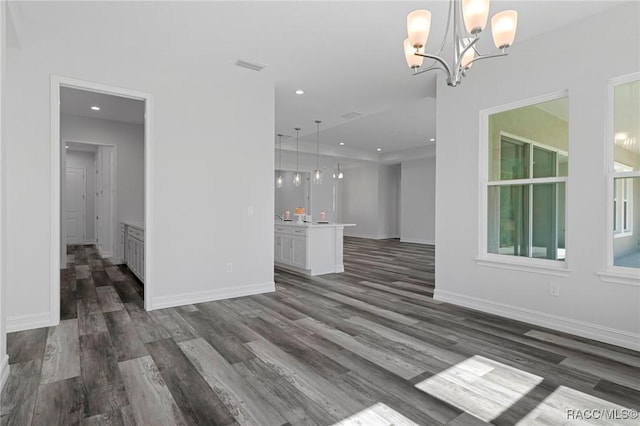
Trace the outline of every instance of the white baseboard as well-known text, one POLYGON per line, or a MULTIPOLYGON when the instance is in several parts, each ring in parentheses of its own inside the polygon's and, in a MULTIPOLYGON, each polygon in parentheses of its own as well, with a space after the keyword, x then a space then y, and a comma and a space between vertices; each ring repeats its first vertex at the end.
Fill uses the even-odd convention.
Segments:
POLYGON ((237 287, 232 287, 207 291, 190 293, 186 293, 169 296, 165 296, 155 297, 151 302, 152 310, 186 305, 233 298, 253 295, 271 292, 275 292, 275 284, 272 280, 271 282, 248 285, 237 287))
POLYGON ((9 355, 5 354, 1 364, 0 367, 0 395, 9 376, 10 370, 9 359, 9 355))
POLYGON ((11 317, 7 317, 7 321, 6 326, 7 332, 13 332, 45 327, 52 326, 51 317, 49 312, 43 313, 22 315, 11 317))
POLYGON ((595 324, 519 307, 465 295, 440 290, 436 287, 434 294, 434 299, 440 301, 449 303, 504 317, 521 321, 540 326, 623 347, 634 350, 640 351, 640 334, 632 333, 627 331, 615 329, 595 324))
POLYGON ((401 236, 400 241, 402 242, 418 244, 431 245, 435 245, 435 240, 426 240, 420 239, 406 238, 402 238, 401 236))
POLYGON ((103 251, 99 248, 101 247, 97 247, 98 254, 103 258, 112 258, 113 256, 113 252, 109 251, 103 251))
POLYGON ((346 233, 345 231, 344 236, 350 237, 363 238, 379 240, 382 239, 387 239, 398 238, 400 237, 396 234, 392 235, 374 235, 370 234, 350 233, 346 233))

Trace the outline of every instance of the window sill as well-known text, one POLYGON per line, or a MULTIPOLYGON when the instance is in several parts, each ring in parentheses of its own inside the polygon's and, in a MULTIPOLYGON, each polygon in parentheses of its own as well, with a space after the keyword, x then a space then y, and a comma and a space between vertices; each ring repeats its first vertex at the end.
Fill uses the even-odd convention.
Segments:
POLYGON ((549 260, 545 260, 532 258, 504 258, 507 256, 497 255, 484 255, 475 259, 476 263, 481 266, 490 267, 526 272, 565 277, 569 276, 570 272, 565 262, 549 260))
POLYGON ((636 286, 640 286, 640 270, 636 271, 632 270, 635 268, 617 268, 603 272, 598 272, 596 273, 603 282, 618 284, 636 286), (632 271, 626 271, 626 269, 629 269, 632 271), (624 271, 619 269, 625 269, 624 271))
POLYGON ((625 232, 614 233, 614 239, 617 238, 628 237, 633 235, 633 232, 631 231, 623 231, 625 232))

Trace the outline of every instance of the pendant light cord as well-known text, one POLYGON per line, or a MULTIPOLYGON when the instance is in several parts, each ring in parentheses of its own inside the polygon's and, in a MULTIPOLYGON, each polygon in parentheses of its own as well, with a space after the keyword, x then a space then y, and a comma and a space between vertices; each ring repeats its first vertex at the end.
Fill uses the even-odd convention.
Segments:
POLYGON ((300 132, 301 128, 295 128, 296 132, 296 171, 298 174, 299 170, 299 130, 300 132))
POLYGON ((280 172, 282 169, 281 165, 282 155, 281 140, 283 135, 282 134, 278 134, 279 138, 279 168, 280 172))
POLYGON ((319 170, 319 126, 321 122, 322 121, 316 120, 315 122, 317 125, 317 142, 316 161, 316 170, 319 170))

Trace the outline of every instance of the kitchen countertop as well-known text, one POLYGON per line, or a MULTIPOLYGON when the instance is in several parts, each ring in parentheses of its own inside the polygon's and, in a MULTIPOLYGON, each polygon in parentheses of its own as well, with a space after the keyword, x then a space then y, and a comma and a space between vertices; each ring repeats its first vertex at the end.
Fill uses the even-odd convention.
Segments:
POLYGON ((304 222, 301 224, 296 223, 296 221, 277 221, 273 224, 276 226, 299 227, 299 228, 324 227, 347 227, 356 226, 356 224, 331 223, 320 223, 316 222, 312 223, 308 223, 304 222))

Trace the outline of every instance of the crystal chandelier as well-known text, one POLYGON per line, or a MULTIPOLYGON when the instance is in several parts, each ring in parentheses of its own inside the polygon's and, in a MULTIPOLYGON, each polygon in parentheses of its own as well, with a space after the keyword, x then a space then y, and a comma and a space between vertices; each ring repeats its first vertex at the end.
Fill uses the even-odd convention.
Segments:
POLYGON ((494 44, 501 52, 493 54, 480 54, 475 46, 479 39, 479 34, 485 29, 489 11, 489 0, 450 0, 447 24, 444 37, 438 51, 433 54, 425 53, 424 49, 428 39, 431 23, 431 13, 427 10, 415 10, 407 15, 407 23, 408 37, 404 42, 404 50, 408 66, 413 70, 414 75, 436 69, 444 71, 447 76, 447 84, 453 87, 457 86, 475 61, 507 55, 506 49, 511 46, 514 40, 517 26, 517 12, 513 10, 506 10, 495 14, 491 20, 492 32, 494 44), (453 64, 449 65, 446 60, 439 56, 442 52, 450 28, 451 20, 453 20, 453 64), (422 68, 424 57, 434 60, 429 66, 422 68))

